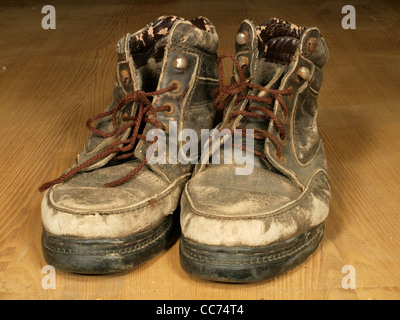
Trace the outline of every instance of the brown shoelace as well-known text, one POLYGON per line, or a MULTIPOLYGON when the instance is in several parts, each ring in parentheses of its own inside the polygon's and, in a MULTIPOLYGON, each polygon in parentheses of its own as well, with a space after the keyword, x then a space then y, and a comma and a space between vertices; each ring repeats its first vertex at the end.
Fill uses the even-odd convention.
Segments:
MULTIPOLYGON (((213 96, 216 96, 213 106, 215 110, 220 110, 224 109, 233 96, 237 95, 235 102, 236 106, 241 101, 245 100, 263 103, 267 105, 273 105, 276 99, 279 103, 284 117, 288 116, 288 109, 281 95, 287 95, 292 94, 292 89, 284 90, 275 90, 267 89, 260 85, 251 83, 245 77, 244 72, 236 58, 230 54, 224 54, 218 57, 218 74, 220 86, 213 91, 213 96), (239 73, 239 81, 234 82, 229 85, 224 85, 223 77, 224 73, 222 60, 229 57, 235 65, 239 73), (270 95, 263 97, 255 95, 241 94, 248 89, 253 89, 255 88, 270 95)), ((233 118, 240 115, 269 120, 273 121, 278 130, 280 140, 284 141, 286 137, 286 131, 281 121, 273 112, 270 108, 258 105, 256 106, 249 103, 244 109, 231 112, 229 116, 227 124, 231 123, 233 118), (262 114, 253 112, 261 110, 262 114)), ((265 130, 258 129, 254 129, 254 134, 251 138, 258 139, 264 139, 268 138, 276 147, 276 155, 280 160, 282 155, 282 149, 280 143, 272 134, 265 130)), ((265 158, 264 153, 254 150, 249 150, 244 146, 232 145, 234 146, 251 152, 258 156, 265 158)), ((235 128, 243 131, 240 135, 246 136, 245 128, 235 128)), ((230 132, 234 133, 233 128, 230 132)))
MULTIPOLYGON (((125 96, 118 101, 113 109, 93 116, 87 120, 86 124, 89 129, 97 135, 106 138, 115 136, 115 141, 109 145, 100 153, 96 155, 79 165, 72 168, 68 171, 57 178, 42 185, 38 190, 42 192, 56 184, 66 180, 72 177, 83 169, 112 154, 120 154, 114 159, 125 159, 133 156, 136 143, 139 139, 146 141, 146 136, 139 133, 139 129, 142 122, 153 124, 155 128, 159 129, 163 128, 163 124, 157 120, 157 112, 167 111, 171 108, 167 106, 154 107, 148 97, 156 96, 175 89, 177 85, 172 85, 168 87, 157 91, 147 93, 143 91, 136 91, 125 96), (118 128, 117 119, 117 111, 134 102, 138 102, 138 110, 136 116, 123 116, 121 126, 118 128), (105 132, 92 126, 93 122, 99 119, 112 115, 112 120, 113 130, 110 132, 105 132), (129 138, 122 140, 117 140, 119 136, 129 128, 132 128, 132 132, 129 138)), ((146 165, 147 161, 145 157, 136 168, 125 176, 117 180, 103 185, 106 187, 112 187, 120 185, 132 178, 135 175, 146 165)), ((157 136, 151 143, 150 148, 157 140, 157 136)))

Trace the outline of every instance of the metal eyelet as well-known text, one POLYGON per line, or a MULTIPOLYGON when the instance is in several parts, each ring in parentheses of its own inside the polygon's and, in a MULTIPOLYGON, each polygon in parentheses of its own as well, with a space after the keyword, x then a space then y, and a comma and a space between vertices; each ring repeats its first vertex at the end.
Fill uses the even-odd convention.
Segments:
POLYGON ((164 114, 168 116, 171 115, 173 115, 175 110, 175 108, 173 104, 171 103, 165 103, 164 105, 169 107, 169 110, 168 111, 164 111, 164 114))
POLYGON ((293 87, 291 86, 286 90, 291 90, 292 93, 286 95, 286 97, 290 102, 292 100, 293 94, 293 87))
POLYGON ((129 116, 127 112, 124 112, 124 113, 121 118, 121 124, 124 125, 128 120, 125 119, 129 116))
POLYGON ((237 33, 236 38, 236 43, 240 45, 248 44, 247 43, 249 39, 249 36, 247 32, 246 31, 242 31, 242 32, 237 33))
POLYGON ((318 40, 315 38, 310 38, 307 42, 307 52, 311 53, 311 52, 315 51, 316 48, 318 44, 318 40))
POLYGON ((176 80, 174 80, 170 82, 169 86, 173 86, 177 87, 169 92, 171 92, 176 93, 181 91, 181 87, 182 87, 180 82, 176 80))
POLYGON ((174 58, 173 64, 174 68, 178 69, 179 70, 183 70, 187 68, 188 64, 188 62, 186 58, 184 57, 179 57, 175 59, 174 58))
POLYGON ((305 67, 300 67, 297 72, 297 81, 300 82, 303 80, 309 80, 311 76, 311 70, 309 68, 305 67))
POLYGON ((161 122, 162 125, 165 133, 168 133, 169 131, 169 124, 166 122, 161 122))
POLYGON ((245 56, 241 56, 237 58, 239 59, 238 60, 240 67, 244 67, 248 65, 249 63, 249 58, 245 56))
POLYGON ((289 118, 288 114, 285 114, 282 110, 281 115, 281 117, 280 117, 283 124, 287 124, 289 120, 289 118))
POLYGON ((277 136, 278 140, 279 141, 281 145, 285 146, 287 142, 287 137, 286 135, 284 139, 283 137, 282 139, 281 134, 280 131, 277 136))
POLYGON ((130 76, 128 71, 126 70, 121 70, 120 75, 122 79, 123 84, 124 83, 128 83, 129 81, 130 76))
POLYGON ((278 157, 277 150, 275 150, 275 154, 276 158, 280 161, 279 162, 283 163, 285 161, 285 157, 283 155, 279 156, 278 157))

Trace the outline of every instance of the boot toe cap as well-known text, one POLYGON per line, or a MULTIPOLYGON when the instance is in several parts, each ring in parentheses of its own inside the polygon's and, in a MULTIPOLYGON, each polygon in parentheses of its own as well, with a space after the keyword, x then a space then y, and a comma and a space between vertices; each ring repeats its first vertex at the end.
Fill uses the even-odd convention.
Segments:
POLYGON ((124 237, 151 228, 161 221, 167 215, 172 214, 178 203, 183 184, 185 180, 181 178, 169 183, 150 170, 144 168, 131 180, 119 186, 110 188, 104 187, 104 184, 119 178, 128 173, 135 168, 136 164, 132 163, 127 163, 118 166, 118 170, 113 167, 105 168, 79 174, 64 183, 58 184, 46 191, 42 201, 42 219, 44 228, 53 235, 68 236, 74 236, 86 238, 115 238, 124 237))
POLYGON ((182 211, 181 216, 181 228, 184 236, 197 242, 212 245, 241 246, 262 246, 289 239, 306 231, 313 227, 322 223, 328 215, 329 207, 330 191, 326 173, 322 170, 312 177, 306 189, 302 191, 296 187, 284 176, 268 171, 256 168, 251 176, 235 176, 234 171, 226 167, 215 168, 211 167, 197 175, 189 181, 184 190, 181 202, 182 211))

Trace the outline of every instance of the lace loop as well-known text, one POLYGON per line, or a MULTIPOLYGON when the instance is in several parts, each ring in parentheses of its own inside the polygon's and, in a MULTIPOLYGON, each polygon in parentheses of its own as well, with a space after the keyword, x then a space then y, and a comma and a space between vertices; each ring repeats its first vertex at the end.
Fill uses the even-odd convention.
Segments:
MULTIPOLYGON (((143 91, 136 91, 125 96, 120 99, 112 110, 94 115, 87 120, 86 124, 87 128, 97 135, 104 138, 115 137, 115 141, 110 144, 100 153, 80 164, 72 168, 54 180, 44 183, 38 190, 42 192, 56 184, 66 180, 72 177, 79 172, 100 160, 112 154, 119 154, 115 159, 125 159, 133 156, 134 152, 134 147, 139 139, 146 141, 146 136, 139 134, 140 125, 144 122, 153 124, 156 129, 162 128, 162 123, 157 120, 157 113, 163 111, 167 111, 170 107, 166 105, 155 108, 149 98, 170 91, 175 90, 176 86, 174 84, 166 88, 160 90, 147 93, 143 91), (120 126, 118 126, 117 119, 117 113, 125 107, 134 102, 138 102, 138 110, 136 116, 122 116, 122 121, 120 126), (112 115, 112 121, 113 130, 109 132, 103 131, 92 126, 93 121, 112 115), (131 128, 133 129, 129 138, 118 140, 122 133, 131 128), (122 122, 129 121, 126 123, 122 122)), ((138 173, 146 164, 147 160, 143 159, 137 167, 131 172, 122 178, 104 185, 106 187, 113 187, 124 183, 138 173)), ((155 138, 151 143, 150 147, 153 147, 157 139, 155 138)))
POLYGON ((244 91, 248 84, 245 79, 245 75, 236 58, 230 54, 226 53, 220 56, 219 56, 217 60, 218 64, 218 74, 219 82, 220 86, 212 91, 212 96, 217 98, 214 100, 213 107, 216 110, 221 110, 225 108, 226 104, 229 99, 221 99, 226 95, 231 96, 239 93, 244 91), (226 58, 230 58, 236 66, 239 73, 240 79, 238 82, 234 82, 229 85, 224 85, 224 72, 222 60, 226 58))
MULTIPOLYGON (((282 113, 285 118, 288 114, 288 109, 281 95, 292 94, 292 89, 284 90, 276 90, 268 89, 260 85, 249 82, 249 79, 246 79, 244 72, 236 58, 230 54, 223 54, 218 59, 218 74, 220 86, 211 93, 216 97, 213 106, 215 110, 223 110, 232 98, 237 95, 234 101, 235 105, 244 100, 272 105, 277 101, 282 109, 282 113), (228 85, 223 84, 223 72, 224 74, 222 60, 230 57, 239 73, 239 80, 228 85), (249 89, 258 89, 260 93, 266 93, 257 95, 245 93, 249 89), (264 95, 269 94, 269 96, 264 95)), ((266 107, 249 103, 243 110, 232 111, 229 115, 227 123, 231 123, 234 117, 239 116, 246 116, 268 120, 272 120, 278 131, 280 140, 283 141, 286 139, 286 131, 282 122, 274 113, 271 109, 266 107), (253 111, 262 111, 260 114, 253 111)), ((255 129, 254 139, 264 139, 268 138, 274 145, 276 149, 276 154, 279 159, 282 159, 282 149, 280 143, 272 134, 265 130, 255 129)), ((266 158, 264 154, 255 150, 248 150, 258 156, 266 158)), ((239 148, 247 150, 244 145, 239 148)), ((245 128, 236 128, 242 130, 242 135, 245 128)))

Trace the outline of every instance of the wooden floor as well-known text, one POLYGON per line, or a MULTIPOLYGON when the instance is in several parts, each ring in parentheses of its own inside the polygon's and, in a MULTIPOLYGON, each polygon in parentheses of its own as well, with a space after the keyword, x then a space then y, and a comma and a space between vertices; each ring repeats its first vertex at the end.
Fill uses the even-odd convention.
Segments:
POLYGON ((87 1, 53 1, 56 11, 56 30, 44 30, 41 25, 43 1, 24 1, 22 6, 4 0, 0 6, 0 299, 316 299, 400 299, 400 42, 400 6, 398 1, 264 1, 215 0, 189 1, 87 1), (324 80, 319 99, 319 130, 325 141, 332 192, 331 206, 324 237, 318 250, 301 265, 283 276, 259 283, 239 285, 208 282, 193 278, 182 270, 179 263, 178 243, 136 270, 121 274, 102 276, 85 276, 56 271, 56 289, 44 289, 42 267, 46 265, 40 246, 41 225, 39 185, 57 176, 71 164, 89 134, 84 123, 91 115, 103 111, 111 100, 116 58, 115 44, 125 33, 133 33, 165 13, 191 18, 201 15, 208 17, 216 27, 220 38, 219 53, 233 52, 236 32, 242 20, 249 18, 259 25, 274 15, 303 26, 317 26, 324 36, 330 50, 330 59, 324 70, 324 80), (343 30, 341 7, 350 3, 356 8, 356 29, 343 30), (354 266, 356 289, 344 289, 342 268, 347 265, 354 266))

